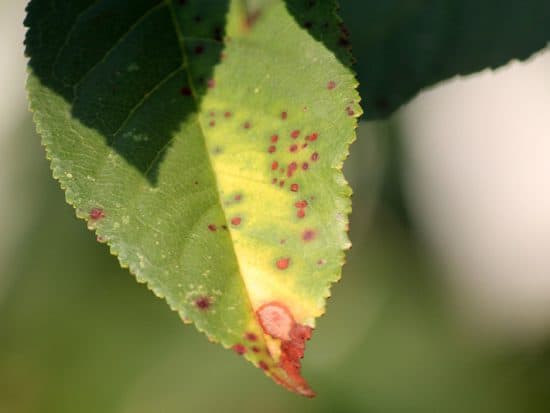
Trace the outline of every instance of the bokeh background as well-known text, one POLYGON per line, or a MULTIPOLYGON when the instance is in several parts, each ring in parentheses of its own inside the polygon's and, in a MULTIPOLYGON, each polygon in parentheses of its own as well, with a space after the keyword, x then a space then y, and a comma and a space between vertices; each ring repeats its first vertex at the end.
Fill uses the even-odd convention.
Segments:
POLYGON ((299 412, 454 412, 550 412, 550 134, 550 52, 541 52, 525 63, 512 63, 499 70, 453 79, 424 92, 387 121, 362 123, 345 172, 355 191, 351 230, 353 244, 341 283, 334 286, 326 315, 320 319, 304 361, 304 373, 319 394, 315 400, 305 400, 283 390, 235 355, 209 342, 191 326, 184 326, 174 312, 131 277, 77 219, 51 175, 25 103, 25 62, 22 43, 25 0, 0 1, 0 265, 0 413, 299 412))

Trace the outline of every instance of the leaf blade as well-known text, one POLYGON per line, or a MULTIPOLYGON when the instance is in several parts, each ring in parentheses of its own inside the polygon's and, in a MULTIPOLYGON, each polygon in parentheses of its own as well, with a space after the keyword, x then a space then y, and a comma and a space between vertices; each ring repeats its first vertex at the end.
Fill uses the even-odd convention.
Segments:
MULTIPOLYGON (((197 13, 168 1, 144 3, 148 10, 114 46, 93 55, 97 62, 80 65, 78 76, 56 69, 67 56, 71 68, 70 38, 79 30, 65 23, 69 38, 58 38, 45 58, 37 50, 35 23, 29 18, 28 52, 31 56, 29 84, 31 106, 56 179, 60 180, 68 201, 108 245, 117 259, 186 320, 193 321, 199 330, 252 361, 284 386, 309 397, 314 394, 301 376, 299 362, 316 317, 322 314, 331 283, 339 279, 344 250, 350 246, 346 234, 350 191, 340 171, 360 111, 353 76, 320 43, 315 42, 292 18, 281 1, 268 5, 252 28, 240 24, 244 16, 237 2, 231 2, 227 25, 231 40, 226 43, 223 60, 218 63, 223 45, 217 40, 219 19, 207 27, 197 20, 197 13), (288 317, 284 336, 274 336, 258 311, 268 309, 288 317), (196 23, 195 37, 187 33, 190 15, 196 23), (154 39, 150 40, 159 27, 173 27, 154 39), (310 187, 306 206, 299 207, 305 189, 310 187), (280 145, 276 156, 269 148, 280 145), (294 48, 280 46, 294 42, 294 48), (272 141, 277 132, 281 141, 272 141)), ((92 4, 80 2, 80 10, 64 9, 76 21, 95 21, 86 15, 97 6, 103 11, 125 2, 104 1, 92 4)), ((206 7, 202 1, 190 6, 206 7)), ((40 32, 48 32, 43 22, 40 32)))

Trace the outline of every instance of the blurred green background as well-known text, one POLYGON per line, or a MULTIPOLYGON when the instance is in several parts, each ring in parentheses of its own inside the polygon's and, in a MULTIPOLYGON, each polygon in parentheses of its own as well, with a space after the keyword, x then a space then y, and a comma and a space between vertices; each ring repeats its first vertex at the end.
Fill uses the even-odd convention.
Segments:
MULTIPOLYGON (((2 81, 8 88, 0 106, 2 120, 0 202, 0 413, 36 413, 255 412, 364 412, 383 413, 406 412, 550 412, 550 343, 544 322, 533 335, 511 326, 505 333, 489 331, 461 314, 461 290, 454 290, 443 274, 450 270, 436 249, 407 193, 410 160, 406 160, 410 116, 423 114, 412 109, 384 122, 362 123, 345 172, 355 191, 351 230, 353 246, 343 273, 343 281, 334 286, 326 315, 320 319, 304 360, 304 372, 319 396, 310 401, 286 392, 235 355, 209 342, 191 326, 184 326, 176 314, 119 266, 116 261, 75 216, 51 174, 24 103, 21 17, 24 0, 0 4, 0 26, 2 41, 2 81)), ((439 202, 435 194, 428 202, 439 202)), ((531 267, 524 267, 526 278, 531 267)))

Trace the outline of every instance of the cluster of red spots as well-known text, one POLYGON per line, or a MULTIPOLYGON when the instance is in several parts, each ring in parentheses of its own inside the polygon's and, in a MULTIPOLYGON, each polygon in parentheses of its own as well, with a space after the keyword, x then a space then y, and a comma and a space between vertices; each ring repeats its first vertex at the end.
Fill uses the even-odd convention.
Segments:
POLYGON ((239 226, 241 223, 241 217, 236 216, 231 219, 231 224, 234 226, 239 226))
POLYGON ((336 85, 336 83, 332 80, 327 83, 327 88, 328 90, 332 90, 335 89, 336 85))
POLYGON ((286 270, 290 265, 290 258, 286 257, 282 257, 284 258, 279 258, 276 262, 276 267, 280 270, 286 270))
POLYGON ((271 302, 261 306, 256 313, 261 326, 265 333, 274 338, 281 340, 281 353, 279 361, 279 365, 286 373, 287 378, 274 377, 279 383, 288 388, 310 397, 315 395, 301 376, 301 365, 300 361, 304 355, 306 341, 311 338, 312 328, 296 323, 287 307, 277 302, 271 302))
POLYGON ((300 218, 304 218, 306 214, 306 212, 305 211, 308 205, 308 202, 305 200, 300 200, 295 203, 295 207, 297 208, 297 217, 300 218))
POLYGON ((346 109, 345 109, 348 116, 354 116, 355 112, 354 111, 350 106, 347 106, 346 109))
POLYGON ((192 95, 192 91, 190 87, 186 86, 185 86, 180 89, 180 94, 184 96, 190 96, 192 95))
POLYGON ((208 226, 208 228, 211 232, 215 232, 217 230, 217 226, 214 224, 208 224, 207 228, 208 226))
POLYGON ((89 218, 94 221, 96 221, 105 217, 104 209, 95 207, 96 208, 92 208, 89 213, 89 218))
POLYGON ((288 116, 287 112, 286 111, 282 111, 284 112, 281 112, 281 118, 282 120, 286 120, 288 116))
MULTIPOLYGON (((287 178, 292 178, 299 170, 306 171, 310 170, 310 164, 305 161, 294 160, 289 162, 286 166, 280 164, 278 160, 276 160, 271 162, 271 170, 276 173, 286 174, 287 178)), ((302 142, 291 143, 287 148, 290 153, 298 155, 302 149, 307 148, 309 142, 315 142, 319 137, 319 132, 312 132, 308 135, 305 135, 302 142)), ((277 144, 279 141, 279 134, 272 134, 269 139, 270 143, 267 149, 267 153, 274 154, 277 150, 277 144)), ((281 188, 285 186, 285 181, 281 176, 276 176, 271 179, 272 184, 278 184, 281 188)), ((289 133, 290 137, 294 140, 298 139, 302 133, 300 129, 294 129, 289 133)), ((294 192, 298 192, 300 188, 298 183, 292 183, 289 187, 290 191, 294 192)), ((313 161, 318 159, 318 154, 316 151, 313 155, 309 155, 313 161)), ((285 120, 288 115, 286 111, 281 113, 281 117, 285 120)))
POLYGON ((199 310, 204 311, 209 309, 212 303, 211 302, 210 298, 206 296, 204 296, 197 298, 195 301, 195 305, 199 310))
POLYGON ((306 242, 312 241, 316 236, 316 232, 314 230, 310 229, 307 229, 303 231, 302 236, 302 240, 306 242))
POLYGON ((245 346, 242 344, 239 343, 234 345, 233 344, 232 348, 237 354, 241 355, 245 354, 247 350, 245 346))

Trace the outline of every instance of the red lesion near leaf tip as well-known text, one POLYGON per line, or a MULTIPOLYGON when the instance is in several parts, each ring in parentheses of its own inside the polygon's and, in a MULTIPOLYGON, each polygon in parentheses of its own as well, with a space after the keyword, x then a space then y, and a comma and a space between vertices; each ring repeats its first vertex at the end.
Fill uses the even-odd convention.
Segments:
POLYGON ((271 375, 276 382, 289 390, 296 392, 307 397, 313 397, 316 395, 301 375, 301 360, 304 355, 306 341, 311 338, 312 328, 298 323, 294 319, 292 315, 286 306, 278 302, 270 302, 260 306, 256 312, 260 324, 265 334, 280 341, 280 354, 277 361, 278 366, 281 370, 280 373, 271 371, 271 375))

